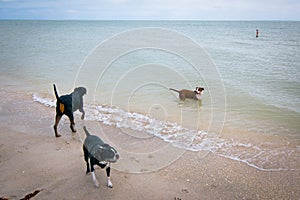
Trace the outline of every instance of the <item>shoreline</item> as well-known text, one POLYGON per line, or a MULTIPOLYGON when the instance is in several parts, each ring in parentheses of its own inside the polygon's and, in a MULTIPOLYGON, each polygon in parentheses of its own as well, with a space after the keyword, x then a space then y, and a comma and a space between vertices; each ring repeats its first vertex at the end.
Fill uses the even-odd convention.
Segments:
MULTIPOLYGON (((55 113, 54 109, 42 105, 32 101, 31 96, 22 95, 11 90, 1 89, 1 122, 0 151, 0 197, 5 197, 9 199, 19 199, 39 189, 40 191, 33 199, 93 199, 101 197, 107 199, 173 199, 177 198, 184 199, 298 199, 300 195, 299 186, 300 171, 283 171, 275 172, 261 171, 250 167, 245 164, 210 153, 203 157, 197 152, 186 151, 177 159, 160 169, 149 172, 134 173, 118 170, 112 165, 112 181, 115 187, 111 189, 106 187, 104 170, 96 169, 96 175, 100 183, 100 188, 95 188, 92 183, 91 176, 85 176, 85 166, 81 144, 77 134, 72 134, 68 126, 68 120, 62 121, 60 130, 62 134, 62 138, 55 138, 52 127, 55 113)), ((104 126, 105 130, 117 136, 120 131, 116 128, 104 126)), ((117 162, 126 162, 125 157, 117 162)), ((140 161, 134 159, 132 163, 140 161)), ((77 118, 77 124, 81 123, 77 118)), ((153 143, 158 142, 154 138, 153 143)), ((142 148, 143 144, 138 146, 142 148)))
MULTIPOLYGON (((128 156, 128 149, 130 153, 134 149, 138 149, 137 154, 150 152, 148 156, 153 157, 152 152, 158 153, 164 150, 163 155, 168 154, 161 162, 171 162, 174 158, 178 158, 184 151, 193 151, 204 156, 210 152, 222 157, 228 158, 235 161, 244 163, 253 168, 264 171, 277 171, 300 170, 298 156, 299 158, 299 140, 283 136, 258 133, 251 131, 231 127, 224 122, 222 130, 218 135, 211 131, 200 130, 200 131, 193 130, 169 121, 160 121, 155 118, 138 113, 127 112, 121 109, 104 105, 97 106, 86 104, 85 109, 88 114, 84 121, 79 120, 81 128, 88 123, 98 132, 102 132, 101 137, 106 137, 116 142, 117 147, 124 149, 124 154, 128 156), (109 127, 114 128, 118 127, 118 134, 114 134, 109 127), (170 148, 167 146, 172 146, 177 148, 170 148), (171 153, 176 149, 177 153, 171 153), (175 127, 177 131, 173 132, 175 127), (109 132, 109 134, 103 133, 104 132, 109 132), (139 146, 138 144, 144 144, 139 146)), ((33 100, 45 106, 54 108, 55 102, 47 98, 45 99, 39 96, 33 95, 33 100)), ((142 159, 150 164, 144 155, 133 155, 139 157, 134 159, 142 159)), ((78 134, 82 139, 86 136, 79 131, 78 134)), ((147 170, 149 169, 140 167, 140 170, 147 170)), ((131 171, 130 166, 127 171, 131 171)))

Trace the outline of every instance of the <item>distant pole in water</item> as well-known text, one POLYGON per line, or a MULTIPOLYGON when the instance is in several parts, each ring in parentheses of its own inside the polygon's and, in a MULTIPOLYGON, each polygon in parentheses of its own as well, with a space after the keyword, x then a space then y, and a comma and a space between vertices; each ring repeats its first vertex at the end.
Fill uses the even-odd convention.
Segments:
POLYGON ((260 37, 259 36, 259 31, 260 30, 256 29, 256 38, 260 37))

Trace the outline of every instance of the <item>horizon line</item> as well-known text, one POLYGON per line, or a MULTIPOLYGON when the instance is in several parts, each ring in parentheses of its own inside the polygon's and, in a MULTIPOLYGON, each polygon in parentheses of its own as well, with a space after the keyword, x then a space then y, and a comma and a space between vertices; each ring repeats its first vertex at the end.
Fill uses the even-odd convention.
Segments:
POLYGON ((8 21, 14 21, 12 20, 19 21, 232 21, 232 22, 236 21, 253 22, 258 21, 282 22, 286 21, 293 22, 299 22, 300 20, 294 19, 87 19, 73 19, 69 18, 61 19, 48 19, 28 18, 0 18, 1 21, 7 20, 8 21))

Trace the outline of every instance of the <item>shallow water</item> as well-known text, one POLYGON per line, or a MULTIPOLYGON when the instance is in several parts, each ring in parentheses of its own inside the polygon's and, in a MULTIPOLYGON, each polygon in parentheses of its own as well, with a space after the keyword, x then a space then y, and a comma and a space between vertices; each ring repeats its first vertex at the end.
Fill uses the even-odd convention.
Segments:
POLYGON ((119 127, 142 131, 156 136, 179 147, 195 151, 208 150, 222 156, 241 161, 251 166, 264 170, 299 169, 300 91, 299 22, 214 22, 192 21, 0 21, 1 45, 0 61, 1 73, 3 85, 34 94, 34 99, 46 105, 54 101, 52 84, 56 83, 60 94, 70 93, 75 85, 82 85, 88 88, 88 94, 85 98, 88 120, 96 120, 119 127), (203 86, 205 90, 201 101, 196 102, 192 100, 180 101, 177 94, 169 90, 169 88, 193 90, 197 86, 203 86), (228 138, 219 136, 228 134, 222 132, 224 127, 235 130, 240 130, 248 133, 238 138, 239 131, 228 138), (260 28, 260 38, 255 38, 255 29, 260 28), (248 141, 248 137, 257 139, 248 141))

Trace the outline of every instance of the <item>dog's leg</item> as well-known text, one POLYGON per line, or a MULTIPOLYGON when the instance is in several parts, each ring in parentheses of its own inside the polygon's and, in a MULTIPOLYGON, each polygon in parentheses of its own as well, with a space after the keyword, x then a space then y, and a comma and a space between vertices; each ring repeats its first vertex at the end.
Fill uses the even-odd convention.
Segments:
POLYGON ((95 187, 99 187, 99 183, 97 179, 96 178, 94 171, 91 172, 92 176, 92 179, 95 187))
POLYGON ((110 179, 110 164, 109 162, 106 168, 107 180, 107 185, 109 188, 113 188, 113 185, 110 179))
POLYGON ((90 160, 91 171, 92 177, 93 182, 95 187, 99 187, 99 183, 97 179, 96 178, 94 170, 94 163, 95 165, 97 161, 92 158, 94 157, 91 157, 90 160))
POLYGON ((182 92, 179 93, 179 98, 184 101, 185 99, 186 98, 184 93, 182 92))
POLYGON ((86 171, 86 175, 90 173, 89 158, 89 153, 87 149, 86 149, 84 145, 83 144, 84 158, 84 159, 86 163, 87 168, 86 171))
POLYGON ((57 127, 62 116, 63 115, 56 114, 55 122, 54 129, 55 135, 56 137, 60 137, 62 135, 58 134, 57 129, 57 127))
POLYGON ((85 114, 85 112, 83 108, 83 94, 80 99, 79 110, 82 114, 81 119, 84 120, 85 114))
POLYGON ((82 107, 80 108, 79 109, 79 110, 82 114, 81 119, 84 120, 85 114, 85 112, 82 107))
POLYGON ((72 132, 76 132, 75 124, 74 119, 73 113, 71 113, 70 115, 69 113, 70 127, 72 131, 72 132))

